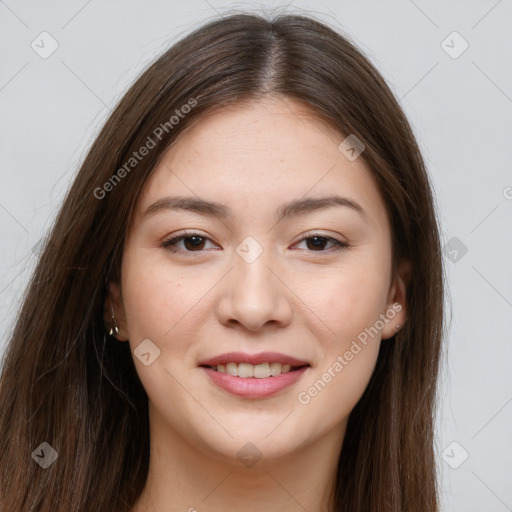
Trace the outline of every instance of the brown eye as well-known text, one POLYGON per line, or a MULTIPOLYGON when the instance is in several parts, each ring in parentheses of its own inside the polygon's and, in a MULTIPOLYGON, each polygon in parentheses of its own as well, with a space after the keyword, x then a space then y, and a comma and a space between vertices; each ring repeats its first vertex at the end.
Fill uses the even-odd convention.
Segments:
POLYGON ((183 237, 184 245, 187 250, 191 250, 202 249, 204 246, 205 241, 203 237, 196 236, 193 236, 189 237, 183 237))
POLYGON ((348 248, 348 244, 331 237, 327 237, 316 235, 302 237, 299 243, 306 242, 307 249, 313 252, 332 252, 325 248, 326 243, 331 243, 331 250, 334 246, 334 250, 340 250, 346 248, 348 248))
POLYGON ((163 247, 168 249, 174 252, 178 252, 182 251, 187 252, 202 252, 204 248, 205 244, 209 239, 203 236, 196 233, 186 234, 175 237, 168 240, 163 243, 163 247), (183 241, 183 249, 177 245, 183 241))

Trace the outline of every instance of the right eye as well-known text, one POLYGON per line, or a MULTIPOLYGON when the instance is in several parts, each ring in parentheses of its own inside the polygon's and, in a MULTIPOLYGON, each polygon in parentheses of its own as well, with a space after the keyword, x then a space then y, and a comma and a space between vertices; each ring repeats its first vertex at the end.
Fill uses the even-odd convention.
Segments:
POLYGON ((203 252, 204 246, 207 241, 212 241, 208 238, 203 236, 196 232, 187 232, 175 237, 165 240, 161 245, 172 252, 203 252), (183 249, 178 246, 178 244, 183 241, 184 242, 183 249))

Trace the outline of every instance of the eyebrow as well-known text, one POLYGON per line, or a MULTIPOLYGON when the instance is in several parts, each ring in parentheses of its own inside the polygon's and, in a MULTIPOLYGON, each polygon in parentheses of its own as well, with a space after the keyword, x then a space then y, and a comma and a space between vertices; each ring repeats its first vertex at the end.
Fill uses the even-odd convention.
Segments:
MULTIPOLYGON (((183 210, 205 216, 209 216, 224 219, 233 216, 233 211, 227 206, 223 204, 195 197, 176 196, 174 197, 164 197, 151 204, 143 213, 143 219, 160 212, 171 210, 183 210)), ((337 195, 329 195, 327 196, 300 199, 291 201, 283 205, 277 209, 276 214, 277 221, 294 217, 333 207, 347 207, 359 213, 367 223, 369 220, 367 214, 360 204, 349 198, 337 195)))

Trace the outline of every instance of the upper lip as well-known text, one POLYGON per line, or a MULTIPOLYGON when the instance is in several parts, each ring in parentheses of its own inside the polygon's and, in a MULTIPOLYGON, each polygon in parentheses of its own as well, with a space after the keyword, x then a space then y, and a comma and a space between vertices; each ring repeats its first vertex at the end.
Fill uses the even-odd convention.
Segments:
POLYGON ((276 362, 293 366, 304 366, 310 364, 306 362, 285 354, 274 352, 264 352, 256 354, 251 354, 240 352, 231 352, 218 355, 214 357, 200 361, 198 366, 215 366, 220 364, 235 363, 248 363, 254 365, 268 362, 269 363, 276 362))

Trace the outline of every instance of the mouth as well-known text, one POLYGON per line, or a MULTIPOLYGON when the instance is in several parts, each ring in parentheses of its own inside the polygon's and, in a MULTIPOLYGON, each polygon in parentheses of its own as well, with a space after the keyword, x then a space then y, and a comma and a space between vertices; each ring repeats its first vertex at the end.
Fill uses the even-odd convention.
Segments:
POLYGON ((275 394, 297 382, 311 366, 306 362, 293 357, 273 352, 268 352, 252 355, 239 352, 232 352, 214 357, 200 362, 198 366, 203 370, 215 386, 234 395, 246 398, 265 398, 275 394))
POLYGON ((233 377, 261 379, 275 377, 291 372, 297 371, 301 369, 309 366, 309 364, 294 366, 277 362, 266 362, 258 364, 242 363, 231 362, 226 364, 208 365, 199 365, 202 367, 208 368, 214 371, 227 374, 233 377))

